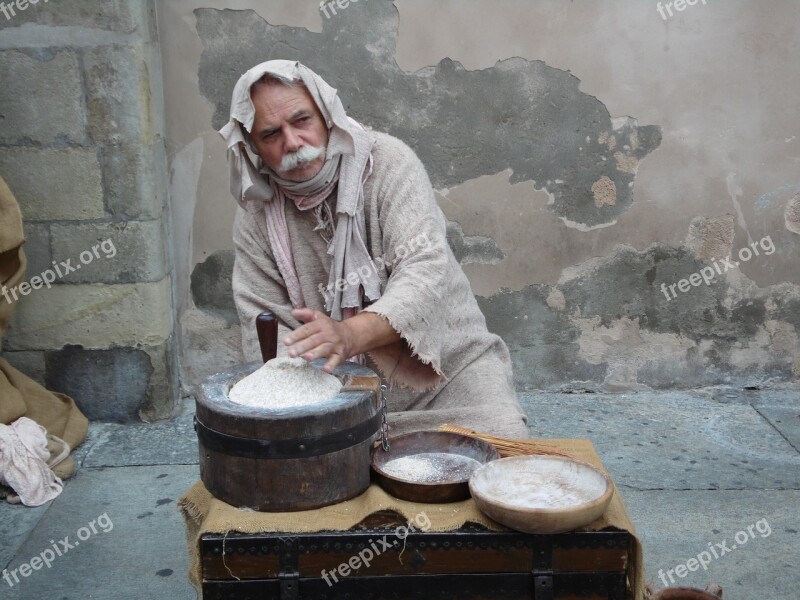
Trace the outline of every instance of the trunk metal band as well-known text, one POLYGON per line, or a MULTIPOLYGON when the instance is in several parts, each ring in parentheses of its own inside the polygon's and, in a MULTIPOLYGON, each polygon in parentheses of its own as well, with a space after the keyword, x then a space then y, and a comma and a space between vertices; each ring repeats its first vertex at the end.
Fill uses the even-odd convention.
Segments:
POLYGON ((289 440, 266 440, 234 436, 217 431, 206 426, 195 415, 194 428, 204 447, 227 455, 248 458, 263 458, 280 459, 303 458, 332 453, 351 447, 365 441, 381 431, 385 413, 383 408, 368 420, 344 430, 319 436, 289 440))

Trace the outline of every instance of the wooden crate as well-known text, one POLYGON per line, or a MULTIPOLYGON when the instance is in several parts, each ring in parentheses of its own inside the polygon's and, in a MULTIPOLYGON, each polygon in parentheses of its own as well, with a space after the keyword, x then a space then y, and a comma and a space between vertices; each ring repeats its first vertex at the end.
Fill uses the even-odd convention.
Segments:
POLYGON ((371 517, 357 528, 345 531, 293 534, 279 533, 245 534, 236 533, 203 535, 200 544, 203 600, 412 599, 448 599, 625 600, 628 596, 626 570, 632 555, 632 536, 624 531, 578 532, 550 535, 532 535, 515 532, 494 532, 477 525, 467 525, 452 532, 430 532, 419 529, 397 530, 404 523, 392 515, 380 514, 371 517))

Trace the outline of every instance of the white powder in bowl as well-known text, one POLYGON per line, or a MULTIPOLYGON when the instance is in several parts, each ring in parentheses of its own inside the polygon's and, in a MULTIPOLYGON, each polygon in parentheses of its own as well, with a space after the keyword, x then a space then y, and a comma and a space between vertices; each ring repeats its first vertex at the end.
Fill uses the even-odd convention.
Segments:
POLYGON ((429 452, 400 457, 386 462, 381 468, 384 472, 392 477, 409 482, 420 483, 452 482, 467 481, 475 470, 481 466, 480 462, 472 458, 462 455, 438 452, 429 452))
POLYGON ((577 462, 558 457, 536 456, 527 456, 495 461, 477 473, 471 483, 477 492, 488 501, 495 501, 523 509, 535 509, 572 508, 592 501, 602 496, 606 492, 607 483, 601 474, 592 468, 577 462))
POLYGON ((322 402, 335 396, 341 391, 342 383, 338 378, 312 366, 309 362, 302 358, 279 357, 269 361, 256 371, 236 383, 231 389, 228 395, 231 402, 253 407, 276 409, 297 407, 322 402))

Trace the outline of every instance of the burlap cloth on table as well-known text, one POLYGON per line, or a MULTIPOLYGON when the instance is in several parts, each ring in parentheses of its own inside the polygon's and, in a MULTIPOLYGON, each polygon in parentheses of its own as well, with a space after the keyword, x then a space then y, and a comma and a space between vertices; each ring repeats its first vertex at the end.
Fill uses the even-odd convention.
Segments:
MULTIPOLYGON (((468 522, 481 524, 492 530, 506 529, 480 512, 472 499, 450 504, 421 504, 396 499, 374 484, 363 494, 353 499, 323 508, 309 511, 277 513, 256 512, 237 509, 211 495, 200 480, 177 500, 185 522, 188 550, 190 560, 189 577, 192 584, 200 591, 201 575, 199 559, 199 541, 201 536, 208 533, 225 533, 231 531, 246 533, 277 532, 296 533, 329 530, 348 530, 377 511, 391 510, 408 519, 412 519, 424 510, 432 524, 428 531, 449 531, 457 529, 468 522)), ((633 592, 632 600, 643 600, 644 578, 642 548, 616 486, 615 493, 603 517, 580 530, 593 531, 614 528, 630 532, 634 538, 634 556, 627 569, 633 592)), ((605 470, 591 442, 586 439, 536 439, 537 443, 561 452, 605 470)))
MULTIPOLYGON (((63 439, 73 449, 85 440, 88 430, 88 421, 71 398, 63 394, 51 392, 13 367, 5 360, 0 357, 0 422, 7 425, 24 416, 33 420, 44 427, 50 435, 63 439)), ((0 176, 0 285, 11 289, 23 282, 26 274, 27 260, 23 249, 24 239, 22 217, 18 203, 2 178, 0 176)), ((0 296, 0 349, 17 302, 8 302, 4 296, 0 296)), ((52 469, 61 480, 70 477, 76 470, 74 460, 70 456, 52 469)), ((48 438, 48 446, 52 458, 63 449, 60 445, 48 438)), ((0 497, 5 497, 7 491, 0 490, 0 497)))

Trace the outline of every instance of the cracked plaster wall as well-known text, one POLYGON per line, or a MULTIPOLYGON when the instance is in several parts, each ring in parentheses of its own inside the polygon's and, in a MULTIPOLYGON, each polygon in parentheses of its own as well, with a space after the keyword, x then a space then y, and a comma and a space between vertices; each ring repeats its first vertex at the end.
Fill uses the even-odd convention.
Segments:
POLYGON ((511 1, 492 3, 463 0, 362 0, 326 18, 315 2, 206 2, 185 0, 159 4, 173 203, 177 282, 181 307, 184 384, 190 388, 204 376, 241 360, 232 301, 219 285, 232 261, 230 234, 235 204, 228 191, 224 147, 214 131, 226 121, 230 92, 239 74, 257 62, 274 58, 295 58, 314 68, 338 90, 350 115, 411 144, 426 166, 449 224, 448 239, 472 284, 489 326, 509 343, 519 389, 623 389, 765 384, 796 381, 800 372, 800 174, 800 134, 791 101, 800 91, 796 24, 800 6, 785 2, 769 7, 740 0, 693 8, 665 22, 650 4, 632 0, 570 3, 511 1), (766 237, 775 247, 668 300, 661 290, 766 237))

